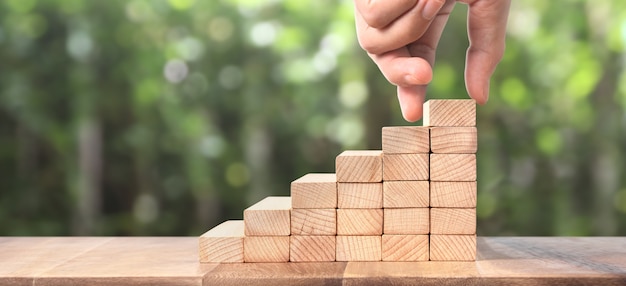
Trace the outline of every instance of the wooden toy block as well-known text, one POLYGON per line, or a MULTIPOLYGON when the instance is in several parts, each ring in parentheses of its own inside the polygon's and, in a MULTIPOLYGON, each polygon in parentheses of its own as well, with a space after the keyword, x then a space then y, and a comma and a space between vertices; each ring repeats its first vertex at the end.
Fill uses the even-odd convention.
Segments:
POLYGON ((292 209, 291 214, 291 235, 336 235, 336 209, 292 209))
POLYGON ((338 208, 383 208, 383 183, 338 183, 338 208))
POLYGON ((423 108, 423 126, 457 126, 455 127, 463 126, 467 127, 476 126, 476 104, 474 100, 469 99, 467 100, 429 100, 424 103, 423 108))
POLYGON ((383 181, 383 208, 406 208, 429 207, 429 181, 383 181))
POLYGON ((430 261, 476 261, 476 235, 430 235, 430 261))
POLYGON ((382 257, 381 236, 336 236, 336 261, 380 261, 382 257))
POLYGON ((274 197, 270 196, 245 209, 243 215, 244 219, 245 231, 245 236, 275 236, 290 235, 290 221, 291 197, 274 197))
POLYGON ((244 262, 289 262, 290 236, 246 236, 244 239, 244 262))
POLYGON ((338 182, 382 182, 382 151, 378 150, 361 150, 359 151, 345 151, 336 157, 336 173, 338 182))
POLYGON ((304 236, 292 235, 290 238, 290 261, 295 262, 314 262, 335 261, 336 249, 336 236, 304 236))
POLYGON ((389 154, 406 153, 430 153, 429 128, 424 126, 398 126, 396 127, 382 127, 382 147, 383 153, 389 154))
POLYGON ((430 206, 438 208, 475 208, 477 203, 477 181, 471 182, 430 182, 430 206))
POLYGON ((307 174, 292 182, 291 186, 292 208, 337 208, 337 181, 336 174, 330 173, 310 173, 312 174, 307 174))
POLYGON ((430 145, 432 153, 460 153, 471 154, 477 152, 477 131, 476 127, 431 127, 430 145))
POLYGON ((429 235, 390 235, 384 234, 382 237, 382 261, 429 261, 429 235))
POLYGON ((476 181, 476 154, 430 154, 430 181, 476 181))
POLYGON ((409 180, 414 181, 425 180, 429 180, 429 154, 384 154, 383 159, 383 180, 386 181, 409 180))
POLYGON ((383 231, 383 209, 337 209, 337 235, 381 235, 383 231))
POLYGON ((199 237, 199 259, 201 263, 239 263, 244 262, 244 222, 241 220, 230 220, 222 223, 208 231, 199 237))
POLYGON ((429 226, 430 222, 429 213, 429 208, 410 208, 392 209, 386 208, 384 211, 383 234, 428 234, 430 230, 429 226))
POLYGON ((476 208, 430 208, 430 234, 476 234, 476 208))

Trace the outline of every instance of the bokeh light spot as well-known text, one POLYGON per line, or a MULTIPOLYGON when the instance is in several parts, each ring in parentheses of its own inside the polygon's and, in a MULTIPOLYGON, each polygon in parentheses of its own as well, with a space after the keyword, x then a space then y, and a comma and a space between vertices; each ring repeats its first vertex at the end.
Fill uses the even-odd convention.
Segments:
POLYGON ((352 81, 342 85, 340 89, 339 96, 340 102, 346 107, 351 108, 355 108, 361 106, 366 100, 369 94, 367 86, 364 82, 360 81, 352 81))
POLYGON ((189 70, 187 64, 183 61, 179 59, 174 59, 167 62, 164 68, 164 75, 167 80, 172 83, 179 83, 187 77, 189 70))
POLYGON ((147 224, 155 221, 159 214, 158 202, 154 196, 150 194, 140 194, 135 200, 133 208, 133 214, 136 220, 143 224, 147 224))
POLYGON ((168 2, 172 8, 176 9, 177 10, 187 10, 192 7, 195 3, 195 0, 168 0, 168 2))
POLYGON ((234 31, 234 26, 233 22, 229 19, 225 17, 216 17, 209 22, 208 31, 209 37, 217 42, 223 42, 231 38, 234 31))
POLYGON ((552 128, 548 127, 544 127, 539 130, 536 136, 536 144, 540 151, 547 155, 554 155, 560 151, 562 147, 563 142, 561 137, 558 131, 552 128))
POLYGON ((223 88, 232 90, 240 87, 243 81, 243 73, 239 67, 230 65, 232 66, 227 66, 221 69, 218 76, 218 80, 220 84, 223 88))
POLYGON ((262 22, 255 24, 252 28, 250 32, 250 38, 252 42, 255 46, 262 47, 269 46, 275 42, 278 31, 278 25, 274 23, 270 22, 262 22))
POLYGON ((228 184, 233 187, 241 187, 245 185, 249 182, 249 171, 246 165, 239 162, 236 162, 229 165, 226 170, 225 177, 228 184))

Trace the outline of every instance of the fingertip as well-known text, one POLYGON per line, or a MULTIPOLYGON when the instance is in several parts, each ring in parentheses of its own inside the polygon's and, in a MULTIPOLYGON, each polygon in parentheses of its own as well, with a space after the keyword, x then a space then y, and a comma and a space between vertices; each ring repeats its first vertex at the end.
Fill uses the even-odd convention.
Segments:
POLYGON ((487 104, 489 97, 489 88, 490 84, 488 78, 482 85, 475 80, 471 79, 467 79, 466 84, 467 84, 466 88, 468 93, 471 98, 475 100, 477 104, 482 105, 487 104))
POLYGON ((404 87, 398 86, 397 90, 397 94, 401 109, 402 113, 404 119, 409 122, 413 122, 417 121, 422 118, 423 112, 424 94, 425 86, 416 86, 404 87))

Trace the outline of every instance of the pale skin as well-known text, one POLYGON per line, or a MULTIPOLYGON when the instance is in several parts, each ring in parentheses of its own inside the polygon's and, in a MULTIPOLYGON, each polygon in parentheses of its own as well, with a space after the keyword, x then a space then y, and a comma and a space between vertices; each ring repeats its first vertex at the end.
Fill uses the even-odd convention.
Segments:
POLYGON ((432 80, 436 49, 449 15, 457 1, 469 5, 468 14, 468 36, 470 44, 466 54, 465 73, 465 82, 467 91, 470 97, 480 104, 486 103, 489 96, 489 81, 504 53, 506 25, 511 0, 354 0, 357 35, 360 44, 376 64, 389 82, 397 86, 397 94, 403 116, 407 121, 414 122, 422 117, 422 106, 426 96, 427 85, 432 80))

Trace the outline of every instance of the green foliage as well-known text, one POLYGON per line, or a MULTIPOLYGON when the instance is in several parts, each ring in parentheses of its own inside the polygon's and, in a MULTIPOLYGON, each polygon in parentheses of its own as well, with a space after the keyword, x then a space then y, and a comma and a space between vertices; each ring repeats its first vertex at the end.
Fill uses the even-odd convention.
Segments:
MULTIPOLYGON (((389 85, 356 42, 351 0, 304 1, 292 0, 255 1, 135 0, 127 1, 9 0, 0 3, 0 173, 0 235, 197 235, 225 219, 241 218, 244 207, 267 195, 289 195, 289 182, 308 172, 334 172, 334 158, 342 149, 380 149, 380 127, 407 124, 401 117, 393 86, 389 85)), ((507 51, 491 82, 491 102, 479 108, 479 169, 478 226, 480 235, 626 235, 626 79, 624 56, 626 46, 626 4, 618 1, 513 1, 508 30, 507 51)), ((462 78, 466 45, 465 6, 458 4, 440 42, 429 98, 467 98, 462 78)))

